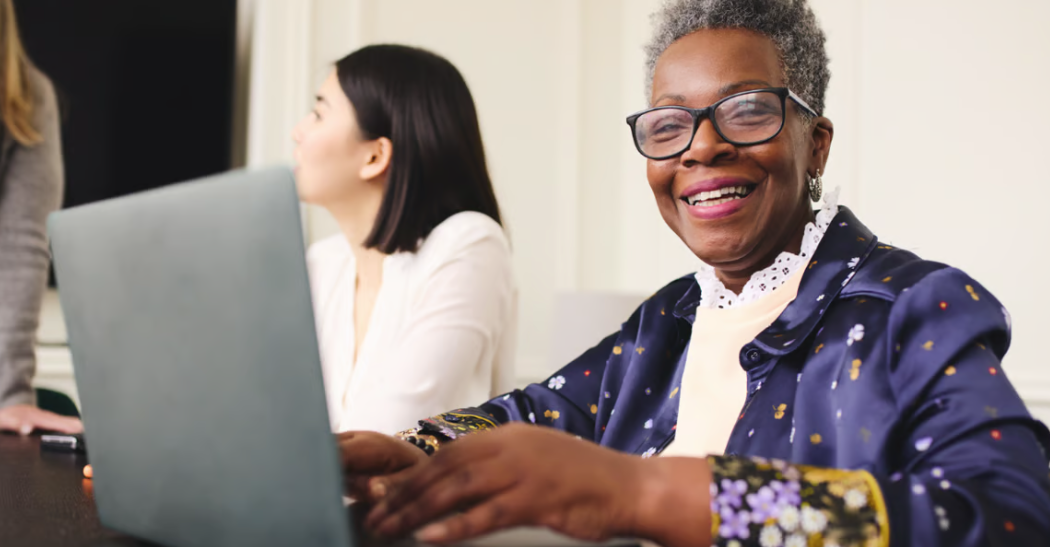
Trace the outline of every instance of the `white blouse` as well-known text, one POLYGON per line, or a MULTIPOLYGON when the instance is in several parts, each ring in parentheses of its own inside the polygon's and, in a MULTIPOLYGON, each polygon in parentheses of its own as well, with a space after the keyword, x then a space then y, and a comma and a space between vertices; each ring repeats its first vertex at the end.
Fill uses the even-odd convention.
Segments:
POLYGON ((838 201, 840 188, 836 187, 825 195, 822 208, 816 212, 814 222, 807 223, 801 245, 801 249, 798 255, 786 251, 779 254, 775 262, 765 269, 753 273, 739 295, 727 289, 717 277, 714 268, 702 263, 695 276, 702 293, 699 308, 728 309, 755 301, 774 291, 788 280, 802 266, 809 263, 830 223, 838 213, 838 201))
POLYGON ((517 310, 509 244, 500 225, 485 214, 464 211, 452 216, 433 229, 416 253, 389 254, 383 261, 382 282, 364 339, 355 363, 354 303, 356 279, 355 257, 342 233, 315 243, 306 253, 330 420, 333 431, 368 430, 390 434, 416 426, 418 420, 455 408, 471 406, 510 389, 513 382, 517 310))

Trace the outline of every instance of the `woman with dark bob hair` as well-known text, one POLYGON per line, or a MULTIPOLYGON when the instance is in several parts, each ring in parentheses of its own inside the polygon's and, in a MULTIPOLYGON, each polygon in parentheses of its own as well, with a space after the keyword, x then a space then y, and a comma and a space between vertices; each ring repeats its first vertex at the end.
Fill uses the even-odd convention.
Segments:
POLYGON ((294 130, 297 187, 302 201, 324 207, 338 223, 341 233, 311 245, 307 256, 331 425, 336 432, 352 429, 393 433, 413 425, 419 416, 485 399, 508 388, 512 375, 516 312, 510 252, 487 167, 474 102, 462 76, 448 60, 424 50, 396 45, 379 45, 362 48, 341 59, 319 89, 313 110, 294 130))
POLYGON ((649 51, 650 107, 627 118, 636 149, 648 159, 647 178, 663 219, 706 267, 657 291, 614 333, 543 382, 506 394, 479 406, 438 414, 397 437, 345 432, 339 438, 348 487, 375 504, 365 523, 374 533, 392 537, 415 531, 425 542, 448 543, 510 526, 539 524, 585 540, 627 535, 670 546, 1043 546, 1050 537, 1050 481, 1046 451, 1050 432, 1031 416, 999 366, 1010 342, 1010 317, 991 292, 960 271, 882 242, 833 195, 823 196, 822 178, 835 129, 823 110, 829 75, 824 35, 805 0, 673 0, 660 9, 649 51))

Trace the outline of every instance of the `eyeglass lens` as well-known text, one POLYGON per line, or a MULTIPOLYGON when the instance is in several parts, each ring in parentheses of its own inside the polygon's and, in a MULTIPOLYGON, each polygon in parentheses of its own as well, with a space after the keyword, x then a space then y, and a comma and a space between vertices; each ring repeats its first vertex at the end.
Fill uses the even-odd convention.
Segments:
MULTIPOLYGON (((735 145, 745 145, 765 141, 777 134, 784 122, 783 101, 776 93, 764 91, 734 96, 716 106, 711 118, 717 129, 726 140, 735 145)), ((694 122, 692 114, 686 110, 675 108, 664 108, 645 112, 635 121, 635 138, 642 153, 647 156, 657 158, 674 156, 683 151, 688 147, 693 136, 694 122)))

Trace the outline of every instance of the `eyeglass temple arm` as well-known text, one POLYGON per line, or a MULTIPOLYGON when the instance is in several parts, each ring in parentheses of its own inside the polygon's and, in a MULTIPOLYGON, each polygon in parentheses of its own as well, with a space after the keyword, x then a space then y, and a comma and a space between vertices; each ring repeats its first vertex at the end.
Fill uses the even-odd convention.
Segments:
POLYGON ((819 113, 818 115, 813 108, 808 105, 804 100, 792 91, 788 89, 788 96, 795 102, 806 110, 810 114, 815 117, 819 117, 819 113))

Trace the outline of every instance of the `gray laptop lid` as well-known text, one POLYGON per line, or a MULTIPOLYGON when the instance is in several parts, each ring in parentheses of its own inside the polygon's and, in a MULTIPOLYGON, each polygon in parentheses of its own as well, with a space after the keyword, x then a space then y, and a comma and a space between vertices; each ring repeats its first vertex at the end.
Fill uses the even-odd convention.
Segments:
POLYGON ((171 546, 222 545, 350 545, 350 526, 341 498, 341 482, 334 440, 329 428, 305 262, 297 195, 291 173, 284 168, 253 172, 235 172, 55 213, 48 220, 61 301, 65 315, 95 479, 94 492, 103 525, 171 546))

